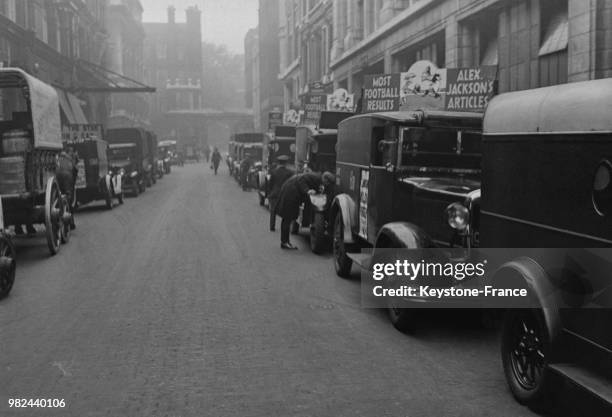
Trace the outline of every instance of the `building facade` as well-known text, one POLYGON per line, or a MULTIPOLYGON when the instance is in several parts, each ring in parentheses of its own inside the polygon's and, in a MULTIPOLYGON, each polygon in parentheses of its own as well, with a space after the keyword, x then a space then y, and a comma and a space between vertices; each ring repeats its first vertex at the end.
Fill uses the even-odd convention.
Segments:
POLYGON ((253 109, 254 113, 259 113, 260 98, 259 95, 259 51, 258 28, 253 28, 248 31, 245 37, 244 43, 245 55, 244 53, 245 81, 245 104, 246 108, 253 109))
POLYGON ((300 107, 300 96, 306 93, 307 86, 315 82, 329 83, 332 79, 330 68, 330 54, 332 45, 333 23, 333 4, 332 0, 314 1, 284 0, 281 5, 281 11, 279 36, 280 40, 280 71, 279 78, 283 85, 283 99, 284 110, 300 107))
POLYGON ((102 65, 106 47, 105 17, 107 8, 107 0, 0 0, 0 64, 5 67, 18 67, 56 88, 60 97, 62 119, 63 123, 106 123, 108 112, 108 94, 95 87, 99 87, 105 81, 91 69, 102 65))
POLYGON ((253 124, 256 131, 268 131, 269 112, 282 108, 283 102, 283 89, 278 80, 278 75, 280 64, 279 33, 279 10, 281 0, 259 0, 259 23, 258 28, 249 32, 245 39, 245 47, 250 50, 244 54, 249 56, 250 63, 245 62, 246 79, 252 78, 252 85, 246 88, 252 91, 253 124))
POLYGON ((284 110, 297 104, 305 86, 314 81, 333 81, 335 88, 344 88, 359 97, 365 75, 406 71, 417 60, 428 60, 442 68, 471 67, 485 65, 498 66, 499 92, 527 89, 556 84, 612 76, 612 0, 319 0, 307 1, 285 0, 281 9, 279 82, 284 86, 284 110), (331 33, 331 47, 324 32, 331 33))
MULTIPOLYGON (((106 56, 106 67, 111 71, 140 82, 144 80, 144 30, 142 20, 143 8, 139 0, 109 0, 108 9, 106 15, 106 25, 108 36, 108 48, 106 56)), ((132 93, 128 94, 116 93, 111 95, 111 104, 108 124, 108 128, 129 127, 148 127, 150 123, 148 119, 148 100, 144 93, 132 93)))
POLYGON ((181 22, 177 21, 175 7, 168 7, 167 22, 161 23, 144 23, 145 37, 145 81, 157 88, 157 92, 150 97, 150 118, 153 129, 163 138, 177 140, 182 147, 189 146, 200 148, 207 145, 205 120, 202 116, 202 47, 201 12, 196 6, 188 7, 185 12, 185 20, 181 22))

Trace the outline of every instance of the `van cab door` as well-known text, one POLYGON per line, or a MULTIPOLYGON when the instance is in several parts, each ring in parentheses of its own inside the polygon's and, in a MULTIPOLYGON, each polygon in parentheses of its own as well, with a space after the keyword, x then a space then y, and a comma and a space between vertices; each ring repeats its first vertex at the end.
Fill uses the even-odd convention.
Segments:
POLYGON ((400 137, 385 137, 378 142, 376 153, 373 157, 368 176, 364 179, 364 175, 362 172, 362 188, 368 192, 366 198, 360 200, 360 236, 362 231, 361 228, 362 218, 367 218, 367 237, 361 236, 367 239, 370 244, 374 242, 379 231, 383 225, 393 220, 392 211, 393 207, 394 183, 395 170, 397 165, 398 151, 400 141, 400 137))

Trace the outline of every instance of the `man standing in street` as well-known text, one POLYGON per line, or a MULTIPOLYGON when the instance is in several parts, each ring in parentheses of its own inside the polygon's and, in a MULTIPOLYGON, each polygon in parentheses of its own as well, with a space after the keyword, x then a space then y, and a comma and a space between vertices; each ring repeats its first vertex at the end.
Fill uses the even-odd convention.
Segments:
POLYGON ((322 174, 310 172, 293 176, 282 186, 276 212, 282 217, 281 228, 281 248, 291 250, 298 249, 289 242, 291 223, 298 218, 300 205, 305 202, 309 195, 317 193, 322 185, 326 188, 335 182, 335 177, 331 172, 326 172, 322 174))
POLYGON ((269 189, 268 197, 270 216, 270 224, 269 222, 270 231, 275 231, 276 217, 276 208, 281 188, 288 179, 294 175, 294 172, 286 167, 290 157, 282 155, 276 158, 278 165, 272 172, 268 184, 268 191, 269 189))
POLYGON ((214 171, 215 175, 217 175, 218 168, 221 160, 221 155, 216 147, 215 147, 211 158, 212 164, 214 171))

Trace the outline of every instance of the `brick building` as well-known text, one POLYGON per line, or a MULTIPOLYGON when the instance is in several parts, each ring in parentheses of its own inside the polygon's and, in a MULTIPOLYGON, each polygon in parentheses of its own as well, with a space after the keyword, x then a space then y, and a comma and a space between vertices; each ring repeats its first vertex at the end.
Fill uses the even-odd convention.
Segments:
POLYGON ((205 120, 202 116, 202 49, 201 12, 195 5, 185 10, 185 20, 181 22, 177 21, 175 7, 168 7, 167 22, 159 23, 144 22, 145 38, 145 79, 148 84, 156 86, 158 92, 150 97, 150 118, 153 129, 163 138, 171 138, 177 140, 181 146, 194 146, 199 149, 207 144, 205 120))
POLYGON ((249 31, 245 37, 245 77, 247 88, 247 93, 251 91, 246 100, 253 110, 253 126, 256 131, 268 131, 268 117, 270 111, 281 108, 283 104, 283 89, 278 80, 278 73, 280 65, 279 32, 279 9, 281 0, 259 0, 259 24, 257 28, 249 31))
POLYGON ((259 49, 258 28, 253 28, 248 31, 245 37, 244 44, 245 52, 244 56, 245 62, 245 103, 246 107, 253 110, 254 114, 260 114, 260 94, 259 90, 260 86, 259 76, 259 49))
MULTIPOLYGON (((142 21, 143 8, 139 0, 109 0, 108 9, 106 15, 106 25, 108 36, 108 48, 106 59, 107 69, 139 82, 144 81, 144 31, 142 21)), ((148 101, 145 93, 134 92, 130 94, 111 94, 111 103, 108 124, 108 128, 125 127, 148 127, 150 123, 148 119, 148 101)))
POLYGON ((36 0, 0 0, 0 64, 6 67, 19 67, 43 81, 56 87, 60 98, 62 119, 63 123, 106 123, 108 111, 108 94, 102 90, 108 86, 105 71, 102 66, 106 45, 105 16, 107 4, 106 0, 75 0, 71 1, 57 0, 50 1, 36 0))

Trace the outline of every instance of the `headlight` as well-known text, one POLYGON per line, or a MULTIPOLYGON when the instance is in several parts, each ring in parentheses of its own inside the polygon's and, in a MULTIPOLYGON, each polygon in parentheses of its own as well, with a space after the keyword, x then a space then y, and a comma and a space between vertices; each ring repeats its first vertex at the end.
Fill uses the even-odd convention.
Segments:
POLYGON ((468 226, 469 222, 469 210, 463 205, 459 203, 452 203, 447 207, 446 211, 448 220, 448 224, 454 229, 461 231, 465 230, 468 226))
POLYGON ((130 175, 131 178, 133 178, 137 176, 138 174, 138 172, 137 171, 133 171, 130 175))
POLYGON ((122 167, 119 171, 119 174, 123 176, 124 174, 125 176, 125 171, 122 167))

